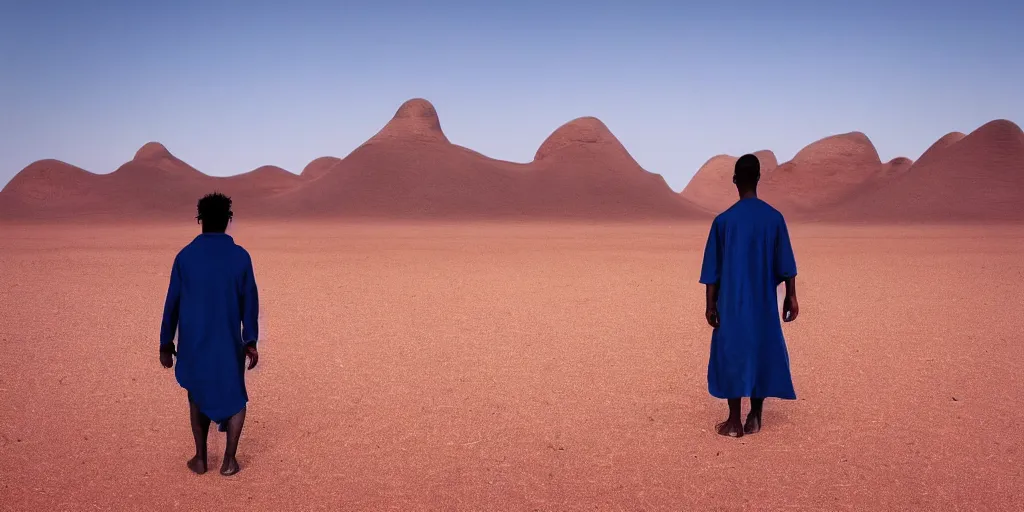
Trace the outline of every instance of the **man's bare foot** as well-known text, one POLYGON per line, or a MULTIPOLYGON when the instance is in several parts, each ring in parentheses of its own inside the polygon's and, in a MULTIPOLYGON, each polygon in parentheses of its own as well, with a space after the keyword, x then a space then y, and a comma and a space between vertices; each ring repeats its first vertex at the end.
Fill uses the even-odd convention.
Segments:
POLYGON ((750 413, 747 417, 746 421, 744 425, 743 430, 745 434, 754 434, 759 432, 761 427, 761 415, 759 414, 750 413))
POLYGON ((235 458, 231 457, 232 458, 225 457, 220 472, 224 476, 230 476, 235 474, 240 471, 240 467, 235 458))
POLYGON ((187 463, 187 467, 195 473, 200 475, 204 474, 207 470, 207 462, 204 458, 197 455, 191 459, 187 463))
POLYGON ((744 436, 744 430, 743 426, 738 419, 734 420, 730 419, 716 425, 716 430, 719 435, 738 438, 744 436))

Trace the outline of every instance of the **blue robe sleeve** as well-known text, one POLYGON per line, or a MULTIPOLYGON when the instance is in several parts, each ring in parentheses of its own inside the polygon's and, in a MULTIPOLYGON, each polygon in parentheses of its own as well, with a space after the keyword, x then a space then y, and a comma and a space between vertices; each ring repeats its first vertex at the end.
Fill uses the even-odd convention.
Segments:
POLYGON ((161 347, 173 343, 178 326, 180 307, 181 285, 181 277, 179 267, 179 258, 175 257, 172 266, 168 290, 165 301, 161 326, 160 337, 160 343, 161 347))
POLYGON ((700 279, 700 284, 716 284, 720 282, 721 262, 721 242, 718 230, 718 223, 717 218, 712 224, 709 234, 704 253, 700 279))
POLYGON ((241 300, 242 306, 242 340, 243 344, 254 343, 258 341, 259 333, 258 321, 259 311, 258 291, 254 275, 251 259, 247 257, 246 269, 243 276, 241 300))
POLYGON ((775 282, 776 286, 784 281, 797 275, 797 270, 795 258, 790 239, 787 226, 784 219, 780 219, 775 245, 774 264, 775 282))

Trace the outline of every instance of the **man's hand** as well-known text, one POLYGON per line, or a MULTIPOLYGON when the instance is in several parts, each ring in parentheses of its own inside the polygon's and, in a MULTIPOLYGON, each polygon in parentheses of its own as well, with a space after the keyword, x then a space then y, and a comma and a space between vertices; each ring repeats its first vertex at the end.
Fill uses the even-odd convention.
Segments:
POLYGON ((717 308, 713 307, 708 307, 705 314, 708 324, 716 330, 720 325, 718 313, 717 308))
POLYGON ((177 353, 173 344, 168 344, 160 347, 160 361, 161 365, 165 368, 172 368, 173 364, 173 356, 177 353))
POLYGON ((783 318, 784 322, 791 322, 796 319, 799 313, 799 308, 797 299, 795 295, 787 295, 784 300, 783 305, 783 318))
POLYGON ((254 369, 258 362, 258 351, 254 342, 245 346, 244 350, 244 354, 249 360, 248 370, 254 369))

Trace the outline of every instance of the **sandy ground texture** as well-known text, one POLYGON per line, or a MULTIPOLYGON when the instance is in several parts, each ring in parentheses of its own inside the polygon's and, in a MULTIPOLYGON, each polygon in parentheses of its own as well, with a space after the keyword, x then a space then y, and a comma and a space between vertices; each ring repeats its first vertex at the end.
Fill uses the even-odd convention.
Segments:
MULTIPOLYGON (((1024 227, 909 228, 792 226, 798 259, 801 317, 785 328, 799 400, 767 402, 762 433, 735 440, 713 434, 727 407, 707 394, 706 371, 710 332, 703 319, 703 289, 697 282, 707 226, 464 225, 460 226, 239 226, 232 234, 252 252, 262 298, 264 337, 259 368, 248 375, 252 399, 239 453, 242 472, 233 477, 191 475, 184 465, 193 451, 185 393, 157 360, 159 321, 172 257, 195 233, 194 227, 0 227, 0 510, 1019 510, 1024 482, 1023 391, 1024 227)), ((219 467, 224 435, 211 432, 211 467, 219 467)))

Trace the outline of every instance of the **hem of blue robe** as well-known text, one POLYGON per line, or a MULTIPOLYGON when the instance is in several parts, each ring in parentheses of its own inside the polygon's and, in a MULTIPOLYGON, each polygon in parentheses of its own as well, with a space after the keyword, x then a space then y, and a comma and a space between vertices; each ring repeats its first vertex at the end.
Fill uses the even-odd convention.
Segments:
POLYGON ((242 404, 232 413, 220 418, 215 418, 208 413, 201 404, 194 401, 191 393, 188 389, 183 387, 183 389, 186 389, 187 395, 190 402, 196 403, 202 413, 208 417, 212 422, 218 425, 218 430, 222 432, 226 431, 226 425, 227 421, 247 407, 248 399, 244 400, 242 404))
POLYGON ((721 399, 753 398, 751 397, 762 398, 770 398, 786 400, 796 400, 797 398, 796 394, 778 393, 773 393, 759 394, 755 395, 749 392, 739 394, 739 396, 727 396, 723 394, 718 394, 708 391, 714 398, 721 399))

